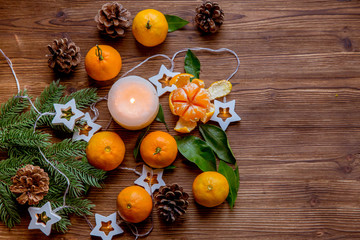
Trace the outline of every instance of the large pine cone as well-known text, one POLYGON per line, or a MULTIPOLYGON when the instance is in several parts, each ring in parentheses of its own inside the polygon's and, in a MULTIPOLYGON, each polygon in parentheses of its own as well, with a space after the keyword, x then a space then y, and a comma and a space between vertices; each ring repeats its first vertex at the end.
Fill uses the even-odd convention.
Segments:
POLYGON ((125 30, 131 26, 131 21, 130 19, 131 13, 125 8, 120 4, 116 2, 112 3, 108 3, 104 4, 95 17, 95 21, 97 22, 97 28, 103 33, 108 35, 113 38, 120 37, 125 37, 125 30))
POLYGON ((200 30, 206 33, 215 33, 220 27, 223 23, 224 21, 224 13, 222 9, 220 7, 218 3, 210 1, 205 1, 202 5, 196 8, 196 11, 195 22, 200 30))
POLYGON ((184 192, 182 187, 179 187, 176 183, 171 185, 162 186, 159 190, 155 195, 154 198, 156 202, 155 206, 158 208, 160 216, 167 222, 173 222, 180 216, 186 213, 187 208, 189 204, 188 200, 189 196, 186 192, 184 192))
POLYGON ((81 59, 80 48, 76 46, 74 42, 71 41, 66 38, 63 38, 59 40, 54 40, 52 44, 48 45, 48 48, 51 54, 52 55, 47 55, 50 57, 48 61, 48 63, 49 67, 55 70, 55 71, 62 72, 67 74, 74 70, 76 66, 80 63, 81 59))
POLYGON ((15 194, 22 194, 16 200, 21 204, 25 204, 27 201, 29 205, 33 205, 38 204, 40 200, 44 198, 48 192, 49 188, 49 178, 47 173, 42 169, 39 166, 27 165, 17 171, 16 175, 11 178, 13 184, 9 190, 15 194))

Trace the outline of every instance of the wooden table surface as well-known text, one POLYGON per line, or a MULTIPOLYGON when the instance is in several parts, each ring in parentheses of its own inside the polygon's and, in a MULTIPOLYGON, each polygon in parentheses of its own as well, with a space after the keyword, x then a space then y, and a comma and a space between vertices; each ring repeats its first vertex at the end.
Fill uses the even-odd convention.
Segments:
MULTIPOLYGON (((179 182, 190 194, 190 206, 186 215, 174 225, 164 225, 154 213, 154 229, 148 239, 360 239, 360 154, 360 78, 360 2, 356 0, 265 0, 219 1, 225 13, 225 22, 218 33, 210 36, 202 36, 193 25, 194 9, 202 2, 189 0, 175 1, 144 1, 134 0, 120 2, 134 15, 142 9, 155 8, 167 14, 177 15, 192 22, 183 29, 169 34, 165 42, 155 48, 146 48, 136 43, 130 31, 124 39, 113 40, 100 37, 93 18, 104 1, 51 0, 41 1, 23 1, 0 0, 0 47, 12 60, 22 87, 28 89, 29 94, 36 96, 58 76, 47 66, 47 45, 55 39, 63 37, 71 38, 81 49, 82 61, 73 74, 61 78, 61 83, 71 90, 97 86, 100 97, 106 95, 111 85, 101 86, 88 78, 84 66, 84 56, 91 47, 98 43, 112 45, 120 52, 123 60, 122 74, 152 54, 162 53, 170 56, 179 49, 198 46, 214 48, 226 47, 235 51, 241 59, 241 68, 232 80, 233 90, 227 100, 236 99, 236 112, 242 117, 242 121, 229 126, 227 133, 240 170, 240 188, 235 208, 231 211, 227 203, 211 209, 201 207, 195 203, 191 191, 192 181, 200 171, 180 157, 175 163, 176 169, 165 173, 164 178, 167 183, 179 182)), ((88 197, 97 205, 93 212, 108 216, 116 210, 115 199, 120 191, 133 183, 137 176, 124 170, 117 169, 109 173, 104 189, 91 189, 88 197)), ((214 81, 226 78, 236 66, 233 56, 226 54, 212 54, 204 52, 195 52, 202 64, 201 76, 207 85, 214 81)), ((9 230, 0 222, 0 239, 49 239, 38 230, 26 230, 29 223, 28 213, 24 212, 21 224, 9 230)), ((9 67, 1 56, 0 61, 0 103, 4 102, 16 92, 16 86, 9 67)), ((52 234, 50 239, 90 239, 90 230, 83 218, 72 216, 70 231, 66 234, 52 234)), ((113 123, 109 130, 116 131, 124 140, 127 148, 125 160, 121 166, 132 167, 136 165, 132 153, 138 132, 127 131, 113 123)), ((157 74, 160 64, 168 64, 164 59, 154 59, 133 73, 146 78, 157 74)), ((167 95, 160 98, 168 124, 173 128, 177 119, 169 113, 167 95)), ((110 116, 105 103, 101 103, 99 124, 105 126, 110 116)), ((182 71, 184 53, 176 61, 175 70, 182 71)), ((132 235, 127 232, 113 239, 133 239, 132 235)), ((154 122, 152 130, 166 130, 162 124, 154 122)), ((89 219, 94 225, 94 216, 89 219)))

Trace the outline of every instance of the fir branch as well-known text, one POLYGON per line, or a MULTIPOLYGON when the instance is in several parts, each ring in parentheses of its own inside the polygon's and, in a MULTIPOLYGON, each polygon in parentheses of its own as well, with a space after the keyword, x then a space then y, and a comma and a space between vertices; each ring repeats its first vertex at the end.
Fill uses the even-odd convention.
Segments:
POLYGON ((34 147, 32 148, 41 147, 45 147, 49 145, 49 141, 50 135, 39 131, 35 131, 35 134, 32 129, 6 129, 1 131, 0 132, 0 147, 5 148, 14 147, 12 146, 27 147, 34 147))
MULTIPOLYGON (((83 193, 85 189, 85 187, 72 172, 70 172, 66 166, 62 163, 61 163, 54 161, 47 159, 52 162, 52 164, 64 174, 66 175, 70 182, 69 192, 70 196, 77 197, 81 196, 83 193)), ((67 186, 67 182, 64 176, 61 174, 48 163, 45 159, 39 157, 39 161, 42 166, 42 167, 50 176, 58 184, 60 184, 66 187, 67 186)))
POLYGON ((61 220, 52 225, 52 229, 58 232, 62 233, 66 233, 68 230, 68 226, 72 224, 71 223, 67 215, 63 214, 58 214, 61 218, 61 220))
POLYGON ((67 161, 65 166, 68 170, 70 172, 80 181, 88 185, 95 186, 93 187, 101 188, 100 182, 105 179, 106 175, 106 172, 102 170, 97 169, 93 167, 86 162, 77 160, 73 160, 75 161, 67 161))
POLYGON ((17 169, 18 168, 4 168, 0 167, 0 181, 1 181, 5 184, 9 186, 12 185, 11 177, 15 175, 16 175, 17 169))
MULTIPOLYGON (((68 198, 70 197, 66 198, 66 205, 67 207, 60 210, 59 209, 59 213, 63 213, 67 215, 70 214, 76 214, 77 216, 92 215, 91 209, 95 207, 95 203, 94 205, 90 200, 82 198, 68 198)), ((63 205, 63 196, 61 195, 56 198, 52 198, 48 197, 48 201, 51 201, 52 205, 55 208, 59 207, 63 205)))
POLYGON ((5 121, 4 124, 4 128, 13 129, 19 129, 28 128, 32 128, 36 119, 36 117, 39 115, 35 112, 36 111, 32 109, 28 111, 17 115, 10 119, 7 119, 6 123, 5 121))
POLYGON ((63 94, 64 94, 65 87, 66 86, 60 85, 60 80, 56 80, 58 81, 53 81, 48 87, 44 89, 40 96, 36 99, 35 103, 34 103, 37 109, 41 112, 53 112, 54 108, 53 104, 59 102, 59 101, 63 94))
POLYGON ((20 223, 21 218, 18 212, 17 205, 15 201, 15 199, 13 195, 10 191, 7 185, 1 182, 0 183, 0 220, 4 222, 7 227, 10 228, 14 227, 15 224, 20 223))
POLYGON ((84 151, 87 145, 87 142, 83 141, 75 141, 75 142, 70 139, 64 139, 64 140, 58 143, 52 144, 47 150, 46 148, 46 153, 48 156, 55 157, 60 160, 61 159, 67 159, 73 157, 81 157, 85 155, 85 151, 84 151))
POLYGON ((67 169, 69 171, 80 181, 88 185, 94 186, 99 188, 101 187, 100 183, 106 176, 106 172, 102 170, 94 168, 87 162, 86 155, 84 150, 87 146, 87 142, 83 141, 79 141, 73 142, 69 139, 66 139, 61 142, 54 144, 46 150, 46 155, 52 158, 57 162, 62 162, 67 169), (78 157, 83 157, 82 161, 77 160, 78 157))
POLYGON ((87 88, 75 92, 71 94, 60 99, 59 103, 64 104, 74 98, 76 102, 76 105, 79 110, 86 108, 98 100, 98 97, 95 88, 87 88))
POLYGON ((32 164, 37 157, 33 155, 24 154, 24 155, 21 154, 15 155, 13 149, 15 148, 11 148, 11 154, 9 154, 10 157, 4 160, 0 161, 0 170, 8 169, 13 168, 17 169, 22 167, 23 165, 32 164))
POLYGON ((24 96, 26 95, 26 90, 24 91, 19 93, 12 97, 6 102, 0 105, 0 128, 4 128, 9 121, 9 120, 16 116, 20 113, 24 111, 29 105, 29 101, 26 99, 19 98, 15 98, 15 96, 19 95, 24 96))
MULTIPOLYGON (((9 159, 11 158, 15 158, 14 162, 13 163, 17 165, 20 165, 27 164, 28 161, 30 163, 28 164, 33 164, 34 161, 40 157, 40 156, 39 152, 37 148, 27 147, 23 147, 25 146, 21 147, 12 147, 8 149, 8 153, 9 159), (26 159, 29 158, 29 160, 26 159)), ((15 165, 10 165, 13 166, 15 167, 15 165)), ((7 160, 2 160, 5 161, 7 160)))

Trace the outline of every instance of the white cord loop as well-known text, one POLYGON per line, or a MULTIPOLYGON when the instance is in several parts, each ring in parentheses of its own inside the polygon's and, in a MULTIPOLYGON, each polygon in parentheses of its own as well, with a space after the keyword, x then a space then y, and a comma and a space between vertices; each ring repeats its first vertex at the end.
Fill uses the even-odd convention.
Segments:
MULTIPOLYGON (((219 53, 222 52, 228 52, 232 54, 233 54, 237 61, 237 66, 235 70, 226 80, 228 80, 228 81, 238 72, 240 65, 240 61, 238 55, 234 51, 227 48, 213 49, 201 47, 196 47, 194 48, 188 48, 180 50, 175 53, 174 54, 171 60, 172 62, 173 63, 174 63, 174 61, 176 57, 179 53, 186 52, 190 49, 192 51, 207 51, 219 53)), ((173 64, 170 70, 171 71, 173 71, 174 64, 173 64)))

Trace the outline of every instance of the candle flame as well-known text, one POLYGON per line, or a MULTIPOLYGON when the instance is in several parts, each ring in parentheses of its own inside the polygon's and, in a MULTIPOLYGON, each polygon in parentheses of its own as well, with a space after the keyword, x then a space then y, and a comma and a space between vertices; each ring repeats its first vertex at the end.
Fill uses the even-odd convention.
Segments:
POLYGON ((132 104, 135 102, 135 98, 131 98, 130 100, 130 104, 131 102, 132 104))

